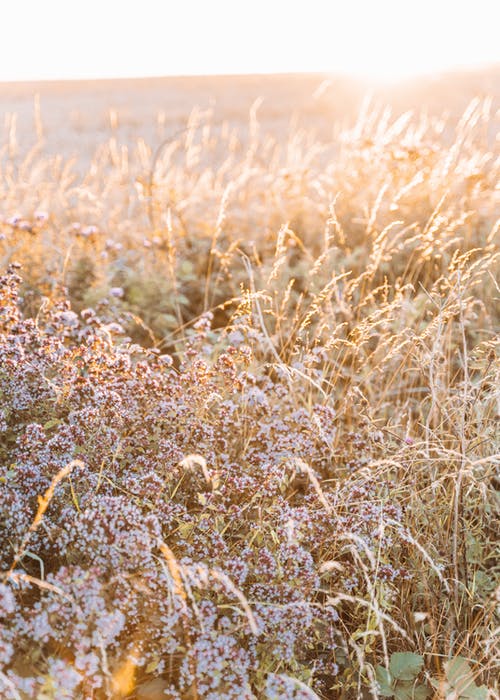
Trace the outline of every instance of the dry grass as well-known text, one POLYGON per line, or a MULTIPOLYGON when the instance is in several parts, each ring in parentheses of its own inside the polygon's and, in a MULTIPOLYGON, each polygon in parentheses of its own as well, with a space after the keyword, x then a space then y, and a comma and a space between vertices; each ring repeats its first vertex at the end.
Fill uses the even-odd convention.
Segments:
MULTIPOLYGON (((177 135, 156 145, 121 143, 115 135, 98 147, 86 171, 78 174, 73 163, 45 153, 41 142, 19 159, 13 128, 3 147, 0 165, 0 268, 15 260, 23 264, 22 312, 40 318, 66 294, 77 314, 94 307, 112 334, 114 322, 125 330, 111 342, 124 345, 124 336, 158 353, 171 355, 175 370, 182 373, 197 329, 211 311, 214 320, 205 338, 207 364, 222 378, 227 370, 227 346, 249 346, 248 370, 255 379, 252 390, 240 388, 231 451, 243 466, 260 430, 255 405, 280 406, 273 382, 285 388, 287 409, 313 416, 308 435, 296 427, 294 455, 283 456, 283 488, 278 500, 341 520, 335 535, 306 543, 321 581, 313 597, 318 609, 335 608, 339 615, 335 660, 338 676, 315 676, 316 658, 307 656, 285 666, 272 657, 252 676, 252 697, 378 697, 375 666, 387 666, 394 651, 421 653, 426 663, 419 680, 439 696, 465 697, 446 680, 446 660, 467 657, 477 683, 498 697, 498 523, 500 383, 499 354, 500 289, 498 285, 500 206, 496 104, 487 98, 474 100, 459 119, 415 113, 392 114, 390 109, 367 101, 356 120, 335 129, 332 140, 319 139, 313 130, 292 127, 279 138, 268 133, 255 104, 244 132, 214 119, 212 113, 194 111, 177 135), (376 519, 363 510, 358 521, 351 513, 372 503, 378 507, 376 519), (381 543, 394 540, 390 561, 381 543), (330 412, 326 421, 318 419, 317 405, 330 412), (319 448, 304 448, 308 438, 319 448)), ((266 481, 241 509, 241 525, 251 546, 282 537, 266 481)), ((169 498, 176 499, 202 463, 202 481, 215 493, 224 481, 224 455, 213 474, 200 449, 195 457, 187 456, 169 498)), ((205 589, 216 580, 258 634, 252 608, 258 602, 234 584, 215 559, 205 574, 205 589)), ((198 600, 166 534, 161 547, 174 586, 192 615, 198 600)), ((138 690, 126 660, 126 697, 157 697, 138 690)), ((247 697, 242 689, 225 687, 212 697, 247 697)), ((227 523, 227 544, 234 552, 239 536, 227 523)), ((206 423, 218 426, 207 403, 202 412, 206 423)), ((195 682, 181 697, 200 697, 195 682)), ((287 524, 290 541, 299 526, 292 520, 287 524)), ((4 693, 17 697, 6 675, 4 693)), ((146 689, 155 675, 154 669, 141 680, 146 689)), ((190 632, 183 643, 195 646, 190 632)), ((164 670, 160 679, 175 679, 164 670)))

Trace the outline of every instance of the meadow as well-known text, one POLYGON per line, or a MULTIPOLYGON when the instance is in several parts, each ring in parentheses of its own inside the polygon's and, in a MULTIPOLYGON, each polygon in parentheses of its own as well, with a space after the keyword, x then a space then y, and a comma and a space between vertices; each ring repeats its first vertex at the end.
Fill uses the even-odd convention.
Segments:
POLYGON ((499 95, 469 75, 363 97, 363 87, 317 77, 177 80, 151 83, 41 86, 34 102, 32 86, 2 86, 5 114, 0 163, 0 695, 4 700, 115 699, 145 700, 286 700, 367 698, 481 700, 499 697, 500 568, 498 545, 500 474, 499 95))

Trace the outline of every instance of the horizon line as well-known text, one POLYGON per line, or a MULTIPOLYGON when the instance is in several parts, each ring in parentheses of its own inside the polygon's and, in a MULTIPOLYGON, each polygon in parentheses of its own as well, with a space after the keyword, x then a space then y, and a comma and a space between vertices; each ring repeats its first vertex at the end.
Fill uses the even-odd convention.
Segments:
MULTIPOLYGON (((351 80, 357 82, 388 82, 382 78, 362 73, 328 69, 319 70, 261 71, 214 73, 164 73, 160 74, 99 76, 77 77, 24 78, 18 79, 0 77, 0 85, 13 85, 49 83, 77 83, 155 80, 177 79, 270 77, 317 76, 351 80)), ((483 71, 500 70, 500 61, 492 61, 474 64, 450 66, 431 71, 429 70, 394 77, 390 82, 397 83, 427 78, 438 77, 459 73, 471 73, 483 71)))

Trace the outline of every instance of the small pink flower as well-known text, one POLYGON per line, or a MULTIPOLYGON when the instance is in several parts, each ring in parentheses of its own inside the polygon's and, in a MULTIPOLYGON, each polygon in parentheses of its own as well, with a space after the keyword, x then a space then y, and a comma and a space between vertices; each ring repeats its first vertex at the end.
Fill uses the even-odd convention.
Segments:
POLYGON ((98 228, 94 225, 90 225, 85 227, 81 230, 81 234, 85 237, 90 237, 88 236, 94 235, 98 233, 98 228))

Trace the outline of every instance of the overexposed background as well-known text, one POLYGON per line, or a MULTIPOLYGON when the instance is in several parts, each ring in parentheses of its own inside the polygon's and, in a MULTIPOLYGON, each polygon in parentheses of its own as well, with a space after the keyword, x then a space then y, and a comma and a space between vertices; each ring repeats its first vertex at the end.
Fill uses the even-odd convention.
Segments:
POLYGON ((496 0, 328 0, 129 0, 19 0, 15 3, 4 0, 1 7, 0 81, 82 79, 173 75, 305 72, 328 72, 353 75, 389 81, 419 74, 500 62, 498 31, 500 24, 500 3, 496 0))

